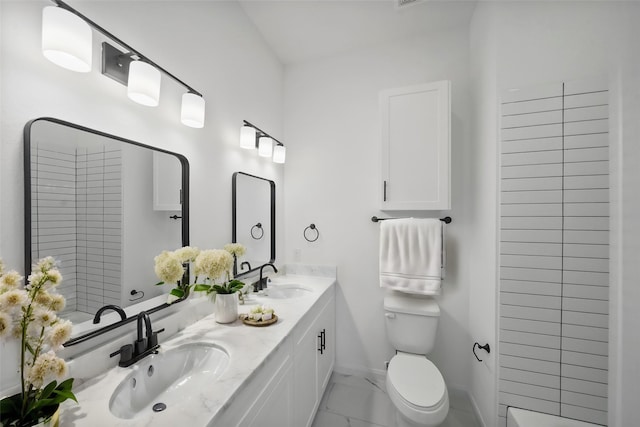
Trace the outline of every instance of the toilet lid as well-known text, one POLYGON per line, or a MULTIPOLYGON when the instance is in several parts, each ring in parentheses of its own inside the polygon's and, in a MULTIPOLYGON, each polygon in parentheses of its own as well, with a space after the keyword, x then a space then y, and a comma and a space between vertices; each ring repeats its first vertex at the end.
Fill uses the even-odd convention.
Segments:
POLYGON ((426 408, 432 407, 440 403, 446 392, 445 384, 442 376, 436 366, 423 355, 418 355, 399 353, 390 360, 387 374, 393 386, 400 395, 403 398, 414 405, 426 408))

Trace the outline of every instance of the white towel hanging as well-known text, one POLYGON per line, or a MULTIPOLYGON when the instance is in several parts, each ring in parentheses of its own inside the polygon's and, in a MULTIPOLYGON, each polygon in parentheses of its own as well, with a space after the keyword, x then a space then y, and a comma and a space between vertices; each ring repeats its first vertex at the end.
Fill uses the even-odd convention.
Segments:
POLYGON ((407 218, 384 221, 380 228, 380 286, 386 288, 409 293, 428 295, 439 295, 440 291, 444 262, 443 245, 443 225, 439 219, 429 219, 407 218))

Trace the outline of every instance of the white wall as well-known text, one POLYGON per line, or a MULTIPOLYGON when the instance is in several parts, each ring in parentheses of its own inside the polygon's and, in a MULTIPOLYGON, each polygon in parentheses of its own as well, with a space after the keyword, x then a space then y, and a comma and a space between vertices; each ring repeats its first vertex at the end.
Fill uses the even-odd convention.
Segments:
POLYGON ((610 389, 610 426, 615 427, 638 425, 640 421, 637 405, 640 394, 640 335, 637 330, 640 323, 640 288, 638 284, 640 273, 640 204, 638 196, 640 185, 640 73, 640 54, 637 43, 639 37, 640 3, 633 3, 624 8, 620 29, 621 41, 619 45, 622 55, 618 78, 620 121, 615 125, 619 129, 621 142, 616 159, 619 165, 617 196, 621 202, 614 214, 619 222, 614 229, 619 240, 617 257, 613 259, 618 270, 612 301, 612 306, 616 313, 612 318, 611 328, 616 328, 617 332, 611 335, 610 349, 610 380, 613 385, 610 389))
MULTIPOLYGON (((239 128, 245 118, 278 138, 282 136, 283 67, 265 44, 236 2, 128 2, 88 1, 71 3, 80 11, 204 94, 207 102, 205 129, 191 129, 179 123, 181 87, 164 76, 160 107, 154 108, 141 106, 128 100, 125 87, 100 74, 100 37, 94 32, 94 69, 88 74, 74 73, 52 64, 43 57, 40 46, 42 7, 52 5, 49 1, 19 1, 1 1, 0 90, 2 97, 0 115, 0 184, 0 219, 0 255, 9 267, 22 270, 23 239, 22 130, 27 121, 40 116, 51 116, 183 154, 189 159, 191 171, 191 243, 202 248, 220 247, 231 240, 231 176, 234 171, 241 170, 275 180, 278 193, 282 195, 283 168, 238 147, 239 128)), ((17 357, 17 350, 11 346, 0 348, 2 388, 6 385, 16 363, 10 362, 12 355, 17 357)), ((280 196, 278 210, 282 212, 283 200, 280 196)))
MULTIPOLYGON (((288 144, 288 161, 286 175, 286 261, 338 265, 337 320, 337 370, 345 372, 384 372, 384 362, 392 357, 393 351, 386 337, 383 312, 383 291, 379 288, 378 269, 378 225, 369 220, 373 215, 384 216, 379 210, 380 178, 380 152, 378 94, 379 90, 447 79, 452 80, 452 210, 448 213, 454 221, 447 229, 447 275, 439 301, 442 309, 439 331, 433 357, 451 387, 467 388, 471 345, 467 331, 469 282, 466 270, 469 255, 464 246, 465 229, 471 213, 466 208, 467 185, 462 174, 469 140, 468 33, 465 28, 431 37, 416 38, 355 51, 326 59, 287 66, 285 81, 285 137, 288 144), (312 244, 303 239, 303 231, 311 222, 316 225, 321 237, 312 244)), ((434 217, 446 213, 432 212, 434 217)))
MULTIPOLYGON (((638 40, 638 29, 629 26, 635 16, 629 12, 638 6, 627 2, 480 2, 476 8, 471 27, 474 103, 476 108, 473 134, 477 137, 476 166, 471 168, 471 181, 477 183, 473 209, 479 221, 475 238, 470 239, 471 251, 483 255, 473 260, 470 273, 473 278, 470 308, 470 332, 473 338, 497 344, 496 330, 489 325, 495 325, 497 284, 495 269, 497 258, 495 244, 497 211, 496 203, 497 107, 499 92, 510 87, 573 80, 601 75, 609 76, 612 88, 616 85, 618 63, 629 54, 635 42, 622 43, 623 34, 631 40, 638 40), (489 247, 482 234, 488 239, 493 238, 489 247)), ((495 395, 497 370, 494 354, 487 360, 487 364, 473 364, 471 393, 486 426, 498 425, 495 395), (488 394, 489 388, 495 391, 492 395, 488 394)), ((638 418, 630 418, 633 408, 626 405, 610 415, 610 425, 636 425, 638 418), (621 412, 626 422, 616 421, 621 412)), ((638 374, 623 387, 617 382, 610 384, 610 399, 614 404, 626 390, 637 390, 638 374)), ((616 318, 620 300, 614 296, 620 283, 615 283, 616 272, 612 269, 612 318, 616 318)), ((637 160, 635 170, 622 178, 623 190, 629 191, 629 184, 636 183, 633 191, 637 191, 637 160)), ((626 348, 627 354, 638 354, 638 338, 629 339, 624 332, 620 342, 633 342, 626 348)), ((629 247, 623 247, 623 260, 633 256, 637 259, 637 244, 628 242, 629 247)), ((636 153, 638 130, 628 123, 629 117, 625 111, 623 119, 626 127, 630 128, 637 138, 631 154, 636 153)), ((622 324, 626 327, 638 321, 637 315, 623 314, 622 324)), ((632 304, 637 306, 638 296, 624 283, 624 299, 634 296, 632 304)), ((628 141, 623 141, 611 140, 614 150, 620 148, 627 152, 628 141)), ((611 343, 610 358, 616 360, 617 344, 611 343)), ((635 82, 625 82, 624 87, 637 89, 637 76, 635 82)), ((620 171, 613 168, 611 182, 615 182, 620 171)), ((632 205, 627 213, 637 213, 637 205, 632 205)), ((612 227, 618 227, 618 218, 612 216, 612 227)), ((637 362, 626 361, 637 371, 637 362)), ((637 101, 628 101, 637 110, 637 101)), ((630 232, 638 230, 628 225, 630 232)), ((627 374, 625 364, 621 369, 627 374)), ((616 121, 614 112, 612 123, 616 121)))
POLYGON ((496 24, 494 3, 477 5, 470 27, 471 74, 473 99, 472 140, 466 171, 468 181, 473 185, 468 198, 469 208, 473 213, 468 243, 469 249, 475 255, 469 259, 470 280, 469 333, 473 340, 483 344, 489 343, 492 349, 491 353, 482 357, 483 363, 471 359, 470 393, 484 426, 495 426, 497 407, 495 392, 497 382, 495 332, 496 328, 497 270, 497 236, 496 232, 498 212, 497 207, 497 121, 498 113, 497 96, 496 43, 495 38, 496 24))

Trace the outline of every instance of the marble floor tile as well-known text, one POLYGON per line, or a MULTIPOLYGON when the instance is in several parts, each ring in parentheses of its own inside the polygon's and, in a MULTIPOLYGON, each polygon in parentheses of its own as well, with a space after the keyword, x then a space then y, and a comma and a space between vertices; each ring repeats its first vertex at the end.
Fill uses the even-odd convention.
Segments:
POLYGON ((346 416, 325 411, 318 411, 311 427, 388 427, 385 425, 373 424, 368 422, 356 419, 352 419, 346 416))
MULTIPOLYGON (((394 416, 394 407, 387 395, 383 379, 377 378, 368 378, 352 375, 346 375, 334 373, 330 380, 313 423, 312 427, 395 427, 394 416)), ((464 392, 449 392, 450 409, 447 417, 441 427, 480 427, 480 423, 476 420, 470 400, 464 392)))
POLYGON ((366 387, 334 383, 332 388, 326 401, 326 411, 343 415, 351 419, 355 419, 384 426, 388 425, 393 415, 393 406, 386 393, 370 384, 366 387))

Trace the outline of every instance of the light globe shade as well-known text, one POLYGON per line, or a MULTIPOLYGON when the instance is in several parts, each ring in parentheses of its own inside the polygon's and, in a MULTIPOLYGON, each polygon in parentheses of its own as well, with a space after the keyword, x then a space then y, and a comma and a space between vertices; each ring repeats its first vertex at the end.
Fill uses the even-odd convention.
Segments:
POLYGON ((259 139, 258 154, 259 156, 266 157, 270 157, 272 156, 273 146, 273 142, 272 138, 268 137, 260 137, 259 139))
POLYGON ((281 145, 276 145, 273 149, 273 157, 272 159, 274 163, 278 163, 282 164, 285 163, 286 155, 286 150, 285 146, 281 145))
POLYGON ((195 128, 201 128, 204 126, 205 112, 205 101, 203 97, 193 93, 189 92, 182 95, 181 121, 184 125, 195 128))
POLYGON ((240 136, 240 144, 241 148, 248 149, 256 149, 256 129, 250 126, 245 125, 241 127, 240 136))
POLYGON ((90 72, 92 65, 92 31, 87 22, 71 12, 56 6, 48 6, 43 9, 42 24, 42 51, 44 56, 52 62, 66 69, 78 72, 90 72))
POLYGON ((131 61, 129 71, 127 93, 128 97, 138 103, 147 106, 157 106, 159 102, 161 75, 159 70, 147 63, 142 61, 131 61))

